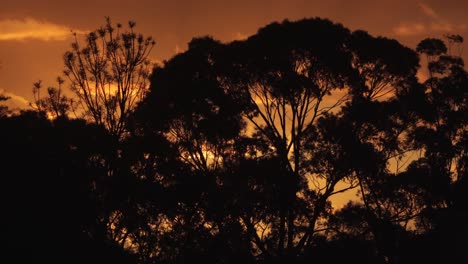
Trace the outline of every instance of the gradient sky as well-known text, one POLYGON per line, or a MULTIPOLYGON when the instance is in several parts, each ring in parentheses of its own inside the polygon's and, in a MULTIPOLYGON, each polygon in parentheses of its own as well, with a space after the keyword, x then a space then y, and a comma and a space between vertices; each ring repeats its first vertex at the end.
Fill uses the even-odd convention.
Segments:
POLYGON ((154 60, 168 59, 177 52, 185 50, 192 37, 210 35, 223 41, 238 39, 254 34, 258 28, 274 21, 293 20, 310 17, 319 17, 328 18, 353 30, 363 29, 374 35, 380 35, 396 39, 413 49, 421 39, 428 37, 441 37, 447 33, 456 33, 468 38, 468 1, 448 0, 426 0, 422 1, 410 0, 328 0, 324 1, 304 0, 240 0, 234 1, 196 0, 132 0, 86 0, 74 1, 52 0, 0 0, 0 90, 11 97, 10 106, 25 106, 28 100, 32 100, 32 83, 42 79, 45 87, 55 85, 54 80, 63 70, 62 54, 69 49, 72 40, 70 31, 83 32, 96 29, 105 23, 104 16, 110 16, 113 22, 126 23, 129 19, 137 22, 136 30, 147 36, 151 35, 158 42, 150 57, 154 60))

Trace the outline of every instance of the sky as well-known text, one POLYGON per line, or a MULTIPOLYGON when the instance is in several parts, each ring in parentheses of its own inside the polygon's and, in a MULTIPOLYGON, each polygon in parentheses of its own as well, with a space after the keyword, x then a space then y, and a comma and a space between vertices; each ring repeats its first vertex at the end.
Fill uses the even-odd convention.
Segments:
POLYGON ((378 0, 325 0, 248 0, 226 1, 204 0, 132 0, 86 0, 74 1, 52 0, 0 0, 0 91, 11 97, 9 107, 24 107, 33 99, 32 88, 35 81, 42 80, 45 87, 55 85, 54 79, 63 71, 63 55, 70 47, 72 40, 71 30, 80 33, 96 29, 105 24, 105 17, 109 16, 113 22, 122 24, 131 20, 136 21, 136 30, 146 36, 152 36, 157 42, 151 54, 151 60, 162 61, 187 48, 187 43, 194 37, 208 35, 225 42, 244 38, 253 34, 261 27, 275 21, 292 20, 315 17, 327 18, 352 30, 363 29, 371 34, 394 38, 410 48, 415 48, 418 42, 427 37, 440 37, 448 33, 455 33, 467 37, 468 29, 468 1, 448 0, 378 0))

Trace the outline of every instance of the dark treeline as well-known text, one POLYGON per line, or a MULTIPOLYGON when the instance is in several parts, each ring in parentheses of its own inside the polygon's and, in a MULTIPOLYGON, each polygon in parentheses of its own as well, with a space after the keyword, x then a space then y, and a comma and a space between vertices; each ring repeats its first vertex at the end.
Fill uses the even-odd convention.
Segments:
POLYGON ((328 20, 316 18, 268 24, 246 40, 222 43, 210 37, 193 38, 186 50, 152 69, 147 58, 155 42, 134 32, 135 23, 130 22, 127 30, 108 21, 105 26, 89 34, 83 44, 76 40, 65 56, 65 77, 41 96, 41 82, 34 84, 35 110, 12 114, 4 107, 0 107, 1 192, 3 260, 12 263, 397 263, 467 263, 468 221, 467 145, 468 141, 468 74, 459 53, 463 37, 450 34, 440 39, 423 39, 414 51, 391 39, 371 36, 365 31, 352 31, 328 20), (350 202, 341 208, 333 208, 334 197, 347 192, 350 202), (77 96, 70 100, 60 89, 68 83, 77 96), (428 75, 427 80, 421 81, 416 76, 418 70, 428 75), (150 89, 144 93, 148 80, 150 89))

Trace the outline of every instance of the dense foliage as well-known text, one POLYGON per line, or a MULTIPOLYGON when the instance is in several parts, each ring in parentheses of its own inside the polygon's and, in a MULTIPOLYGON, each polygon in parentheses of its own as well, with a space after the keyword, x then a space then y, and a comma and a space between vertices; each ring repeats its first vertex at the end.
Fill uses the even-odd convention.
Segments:
MULTIPOLYGON (((462 36, 450 35, 445 39, 424 39, 414 51, 392 39, 371 36, 365 31, 353 31, 325 19, 316 18, 268 24, 246 40, 222 43, 209 37, 194 38, 186 51, 155 67, 150 78, 150 89, 135 108, 135 101, 119 110, 119 93, 113 94, 115 103, 97 102, 106 112, 96 112, 90 103, 87 114, 99 116, 91 121, 67 117, 66 104, 52 116, 43 111, 28 111, 18 115, 0 114, 3 189, 1 199, 8 255, 22 261, 46 261, 70 263, 304 263, 316 262, 401 263, 451 263, 467 261, 468 215, 467 151, 468 137, 468 74, 460 57, 450 52, 463 42, 462 36), (338 208, 334 197, 348 193, 349 203, 338 208), (417 71, 427 71, 428 80, 418 80, 417 71), (427 67, 420 69, 420 56, 427 60, 427 67), (111 113, 107 124, 99 114, 111 113)), ((112 35, 113 29, 109 23, 102 30, 91 33, 86 41, 95 49, 84 53, 77 47, 65 56, 66 68, 79 70, 78 57, 104 53, 95 42, 112 35)), ((110 78, 106 66, 91 79, 78 74, 71 86, 83 92, 102 76, 104 88, 119 80, 119 63, 110 78)), ((144 40, 131 31, 119 46, 125 58, 126 42, 141 45, 141 63, 146 62, 147 50, 154 44, 150 38, 144 40)), ((42 109, 55 109, 47 100, 42 100, 42 109)), ((113 57, 108 61, 112 65, 120 59, 113 57)), ((144 82, 138 78, 138 90, 144 82)))

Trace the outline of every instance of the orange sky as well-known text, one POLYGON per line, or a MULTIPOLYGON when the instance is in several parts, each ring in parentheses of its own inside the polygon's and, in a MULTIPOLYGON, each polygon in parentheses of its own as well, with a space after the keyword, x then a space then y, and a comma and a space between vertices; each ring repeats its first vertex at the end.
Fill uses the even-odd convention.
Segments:
POLYGON ((80 32, 95 29, 104 24, 104 16, 110 16, 113 21, 124 23, 131 19, 137 21, 137 30, 147 36, 151 34, 158 42, 150 57, 155 60, 169 59, 176 51, 184 51, 187 43, 193 36, 210 35, 220 40, 227 41, 244 37, 255 33, 257 29, 273 21, 294 20, 306 17, 324 17, 343 24, 350 29, 364 29, 375 35, 381 35, 396 39, 414 49, 418 41, 426 37, 439 37, 447 33, 456 33, 467 37, 468 27, 468 3, 456 0, 426 0, 422 1, 410 0, 328 0, 324 1, 304 0, 239 0, 235 1, 193 0, 135 0, 131 1, 107 0, 86 0, 74 1, 52 0, 1 0, 0 11, 0 92, 4 91, 12 97, 10 104, 14 106, 21 106, 32 99, 32 84, 39 79, 43 80, 44 86, 54 85, 54 79, 63 71, 62 55, 70 47, 71 39, 70 29, 80 32))

